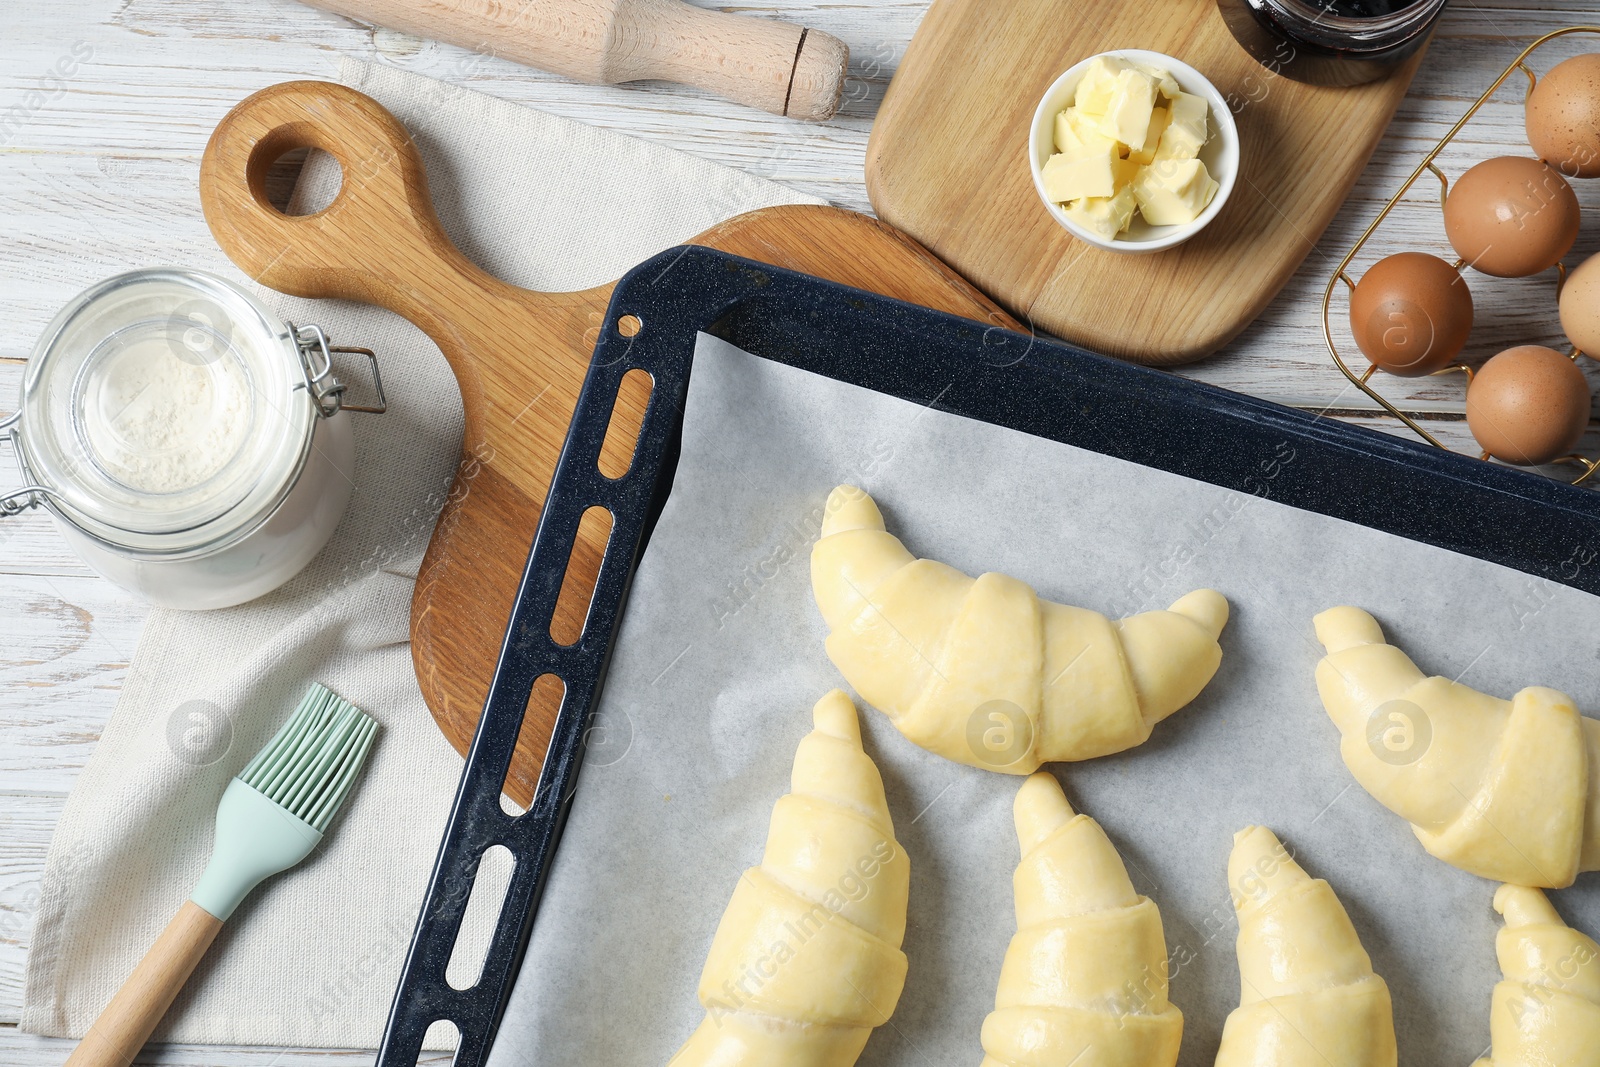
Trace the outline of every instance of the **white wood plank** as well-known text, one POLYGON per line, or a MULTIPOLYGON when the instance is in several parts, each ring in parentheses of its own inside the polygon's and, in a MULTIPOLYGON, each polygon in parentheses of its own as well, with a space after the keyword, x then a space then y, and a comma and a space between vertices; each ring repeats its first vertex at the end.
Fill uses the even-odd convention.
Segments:
POLYGON ((0 740, 0 787, 8 793, 64 797, 89 755, 116 701, 147 607, 140 600, 98 577, 11 575, 0 580, 0 740))
POLYGON ((22 1001, 22 978, 49 840, 64 803, 63 798, 0 795, 0 840, 4 840, 4 848, 0 850, 0 1025, 17 1023, 22 1001))

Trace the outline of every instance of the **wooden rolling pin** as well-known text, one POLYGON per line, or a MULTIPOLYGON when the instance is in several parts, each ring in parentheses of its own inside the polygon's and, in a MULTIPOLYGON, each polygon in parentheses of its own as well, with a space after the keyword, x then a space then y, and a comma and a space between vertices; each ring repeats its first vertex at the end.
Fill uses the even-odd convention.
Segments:
POLYGON ((457 45, 590 83, 611 84, 654 78, 691 85, 766 111, 810 121, 825 121, 839 109, 848 58, 847 46, 833 36, 785 22, 707 10, 679 0, 307 0, 312 6, 378 25, 457 45))

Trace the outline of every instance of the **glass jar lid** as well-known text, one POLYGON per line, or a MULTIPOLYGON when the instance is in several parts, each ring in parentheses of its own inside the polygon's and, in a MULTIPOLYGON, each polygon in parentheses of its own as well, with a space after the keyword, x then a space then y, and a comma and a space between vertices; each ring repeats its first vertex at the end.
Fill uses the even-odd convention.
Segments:
POLYGON ((63 518, 110 545, 153 552, 180 552, 224 542, 253 528, 275 509, 302 469, 318 414, 292 327, 243 290, 212 274, 160 268, 118 275, 83 292, 56 316, 33 351, 23 383, 16 437, 20 460, 30 481, 48 489, 44 502, 63 518))
POLYGON ((1358 59, 1369 53, 1385 53, 1419 46, 1443 10, 1447 0, 1249 0, 1251 6, 1272 16, 1271 20, 1280 30, 1289 34, 1302 46, 1310 46, 1326 50, 1329 54, 1358 59))

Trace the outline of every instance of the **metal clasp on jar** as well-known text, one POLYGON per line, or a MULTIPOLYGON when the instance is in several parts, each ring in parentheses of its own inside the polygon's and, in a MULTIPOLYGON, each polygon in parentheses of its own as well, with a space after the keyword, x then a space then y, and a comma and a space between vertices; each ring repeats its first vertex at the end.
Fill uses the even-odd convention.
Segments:
MULTIPOLYGON (((30 484, 0 495, 0 517, 11 517, 43 504, 46 496, 52 495, 49 487, 37 484, 30 484)), ((17 439, 18 429, 23 413, 20 408, 15 413, 0 419, 0 431, 19 457, 18 466, 26 479, 27 473, 20 460, 19 445, 17 439)))
POLYGON ((345 346, 330 346, 325 332, 315 324, 298 327, 288 323, 296 344, 305 376, 305 386, 313 400, 321 417, 328 418, 342 410, 372 414, 384 414, 388 407, 377 358, 374 352, 366 348, 345 346), (333 353, 362 355, 367 358, 378 400, 376 405, 354 405, 345 401, 344 396, 347 386, 333 376, 333 353))

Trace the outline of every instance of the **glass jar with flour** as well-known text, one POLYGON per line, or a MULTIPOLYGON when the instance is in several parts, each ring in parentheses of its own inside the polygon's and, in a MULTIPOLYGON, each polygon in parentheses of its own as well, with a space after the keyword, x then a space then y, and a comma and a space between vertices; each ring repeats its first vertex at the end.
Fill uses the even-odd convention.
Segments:
POLYGON ((58 314, 34 349, 25 372, 18 410, 0 423, 15 449, 25 486, 0 498, 0 516, 44 506, 81 559, 104 576, 160 605, 189 609, 220 608, 269 593, 302 569, 328 540, 347 505, 354 482, 354 449, 347 411, 382 412, 384 405, 376 360, 369 350, 331 348, 321 328, 289 324, 244 290, 208 273, 159 268, 123 274, 89 288, 58 314), (346 404, 331 363, 333 351, 359 352, 370 360, 380 404, 371 408, 346 404))

